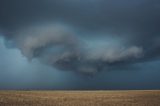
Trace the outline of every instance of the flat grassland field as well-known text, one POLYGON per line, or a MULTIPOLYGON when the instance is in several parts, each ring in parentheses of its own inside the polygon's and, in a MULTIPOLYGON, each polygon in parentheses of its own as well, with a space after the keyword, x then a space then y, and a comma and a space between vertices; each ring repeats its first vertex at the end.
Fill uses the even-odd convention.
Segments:
POLYGON ((144 91, 140 90, 141 91, 0 91, 0 106, 160 106, 160 91, 156 90, 155 91, 153 90, 144 91))

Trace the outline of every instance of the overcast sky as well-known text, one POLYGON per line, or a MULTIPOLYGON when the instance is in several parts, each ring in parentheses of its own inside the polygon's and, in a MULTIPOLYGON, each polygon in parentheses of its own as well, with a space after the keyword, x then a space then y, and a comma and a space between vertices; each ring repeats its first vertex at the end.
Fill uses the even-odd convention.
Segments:
POLYGON ((0 77, 0 89, 160 89, 160 66, 160 7, 160 0, 80 0, 5 0, 1 0, 0 3, 0 77))

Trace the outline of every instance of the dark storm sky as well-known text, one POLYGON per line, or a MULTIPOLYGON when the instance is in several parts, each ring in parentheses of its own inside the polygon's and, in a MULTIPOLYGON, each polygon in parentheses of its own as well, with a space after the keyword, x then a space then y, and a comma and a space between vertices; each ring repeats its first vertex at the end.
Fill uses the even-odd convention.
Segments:
POLYGON ((160 89, 160 66, 160 1, 158 0, 81 0, 0 0, 0 89, 160 89))

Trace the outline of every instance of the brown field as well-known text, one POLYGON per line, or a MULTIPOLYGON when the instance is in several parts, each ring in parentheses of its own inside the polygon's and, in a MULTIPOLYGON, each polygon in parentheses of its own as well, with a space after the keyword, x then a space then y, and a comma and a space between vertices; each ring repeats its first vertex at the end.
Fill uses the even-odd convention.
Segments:
POLYGON ((149 90, 151 91, 0 91, 0 106, 160 106, 160 91, 156 90, 155 91, 149 90))

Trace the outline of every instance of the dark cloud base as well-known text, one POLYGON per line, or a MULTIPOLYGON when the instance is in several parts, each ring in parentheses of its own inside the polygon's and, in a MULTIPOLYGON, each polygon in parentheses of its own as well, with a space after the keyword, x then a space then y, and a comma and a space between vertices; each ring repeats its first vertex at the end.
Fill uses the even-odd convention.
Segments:
POLYGON ((127 67, 133 64, 141 62, 152 61, 159 59, 160 55, 160 29, 159 31, 160 23, 160 2, 157 0, 138 0, 134 1, 122 0, 77 0, 78 1, 70 0, 64 0, 60 1, 56 0, 53 1, 49 0, 13 0, 0 0, 0 24, 1 32, 6 41, 6 46, 11 47, 15 47, 19 49, 24 56, 31 60, 35 58, 46 64, 54 67, 61 70, 68 70, 78 72, 87 73, 95 73, 102 70, 106 70, 111 67, 117 67, 122 66, 127 67), (99 38, 106 39, 106 43, 108 42, 107 37, 122 39, 117 47, 113 46, 104 48, 98 47, 94 44, 95 45, 94 50, 86 48, 88 46, 87 42, 92 41, 92 38, 99 39, 99 38), (85 45, 83 41, 86 37, 88 38, 85 45))

